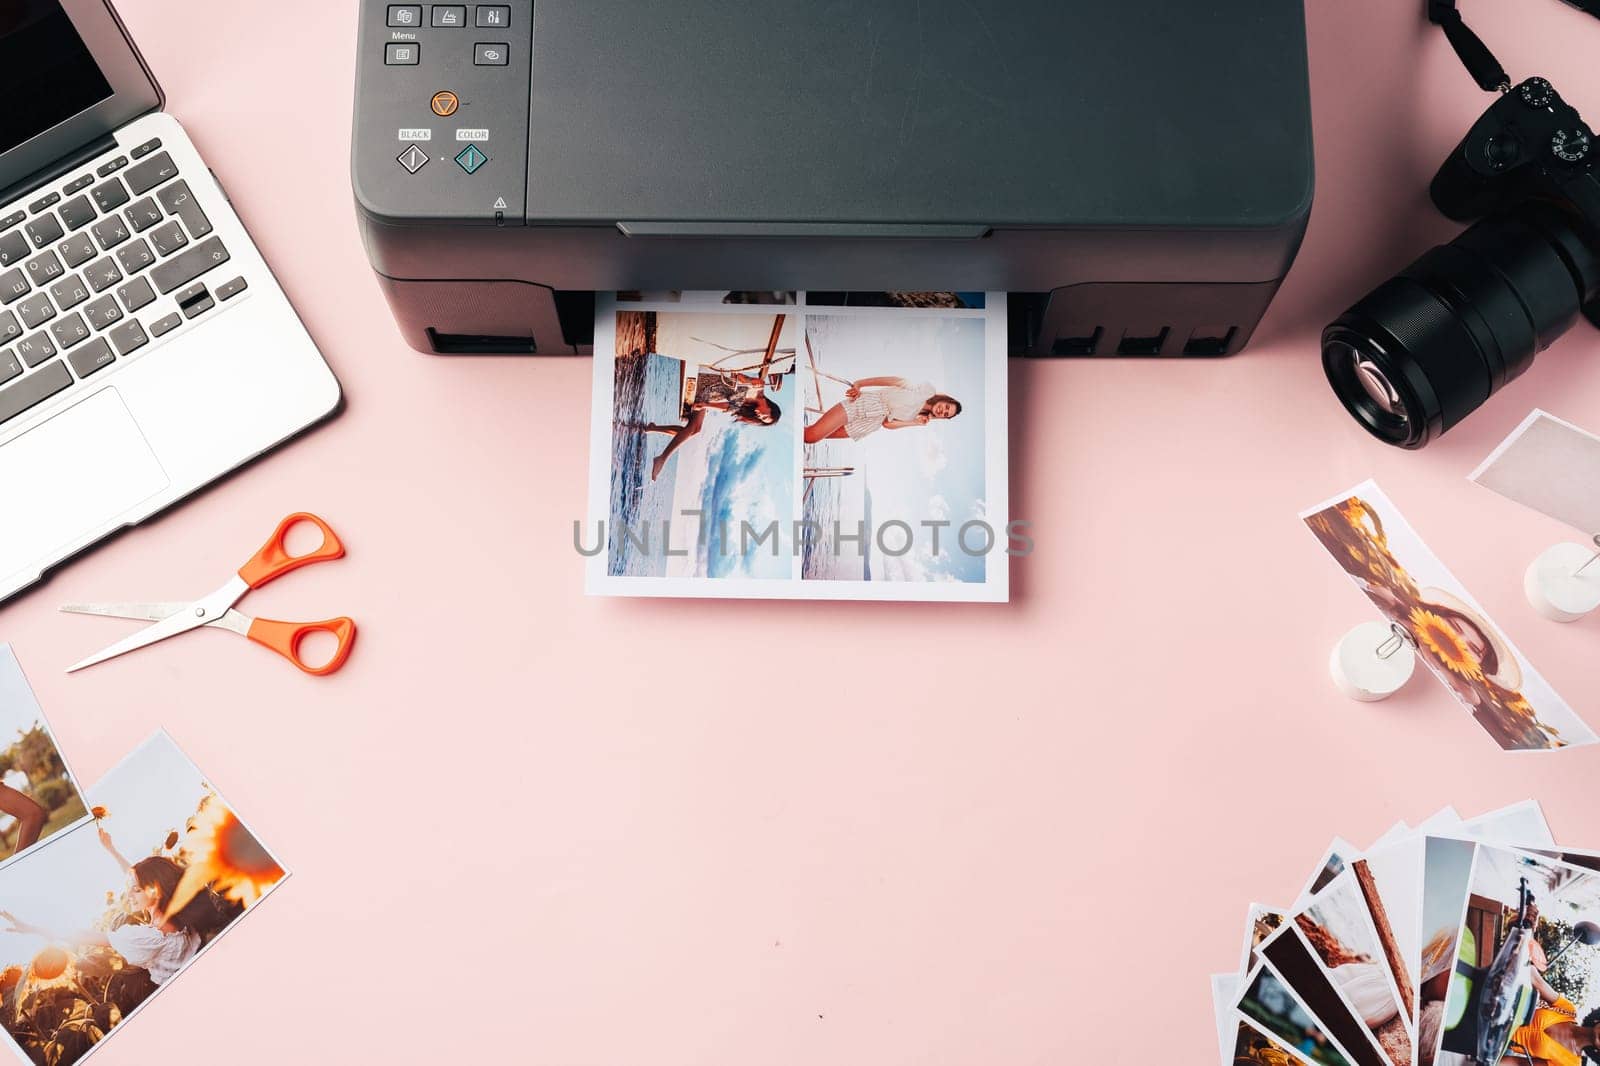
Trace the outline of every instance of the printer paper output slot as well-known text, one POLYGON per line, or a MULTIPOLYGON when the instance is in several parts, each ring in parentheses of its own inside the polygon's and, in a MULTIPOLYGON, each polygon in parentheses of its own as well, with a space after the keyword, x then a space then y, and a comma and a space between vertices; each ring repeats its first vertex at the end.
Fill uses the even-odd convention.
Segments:
POLYGON ((810 223, 754 222, 617 222, 617 229, 627 237, 783 238, 872 239, 894 238, 913 239, 974 240, 988 237, 993 227, 980 224, 810 223))

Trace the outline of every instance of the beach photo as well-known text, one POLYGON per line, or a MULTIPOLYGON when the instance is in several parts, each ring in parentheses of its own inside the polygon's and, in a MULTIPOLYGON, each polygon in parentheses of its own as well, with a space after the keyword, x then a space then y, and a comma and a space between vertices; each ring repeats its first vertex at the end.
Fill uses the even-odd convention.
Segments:
POLYGON ((815 581, 980 587, 1004 580, 1006 537, 1006 443, 1004 343, 995 334, 1004 321, 986 313, 932 313, 915 310, 843 310, 807 313, 800 386, 804 401, 803 519, 811 535, 804 547, 802 579, 815 581))
POLYGON ((797 444, 801 422, 794 364, 801 323, 793 312, 770 312, 751 306, 734 311, 615 310, 607 409, 609 456, 605 573, 609 577, 788 580, 794 571, 793 539, 797 444))
POLYGON ((1456 937, 1456 949, 1437 1033, 1439 1066, 1501 1066, 1509 1063, 1558 1066, 1600 1061, 1600 873, 1534 854, 1503 847, 1478 845, 1456 937))
POLYGON ((1422 661, 1504 750, 1537 750, 1596 743, 1596 734, 1526 661, 1375 484, 1369 482, 1302 516, 1314 535, 1389 621, 1400 626, 1422 661))
POLYGON ((81 823, 0 872, 0 1027, 23 1060, 45 1066, 70 1066, 88 1054, 283 880, 286 871, 165 734, 157 734, 111 770, 95 789, 90 801, 92 821, 81 823))
POLYGON ((56 743, 10 645, 0 644, 0 866, 20 856, 23 852, 87 818, 85 802, 67 764, 56 743))

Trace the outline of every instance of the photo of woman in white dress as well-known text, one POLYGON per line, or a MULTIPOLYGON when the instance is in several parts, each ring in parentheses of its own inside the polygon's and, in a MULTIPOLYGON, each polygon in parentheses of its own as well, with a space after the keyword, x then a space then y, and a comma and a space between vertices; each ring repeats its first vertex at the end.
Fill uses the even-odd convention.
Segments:
POLYGON ((955 398, 937 391, 930 383, 913 384, 898 376, 864 377, 853 382, 847 389, 843 400, 831 406, 815 421, 805 428, 804 442, 811 445, 827 439, 860 440, 882 429, 894 430, 928 425, 931 421, 953 419, 962 412, 962 404, 955 398))

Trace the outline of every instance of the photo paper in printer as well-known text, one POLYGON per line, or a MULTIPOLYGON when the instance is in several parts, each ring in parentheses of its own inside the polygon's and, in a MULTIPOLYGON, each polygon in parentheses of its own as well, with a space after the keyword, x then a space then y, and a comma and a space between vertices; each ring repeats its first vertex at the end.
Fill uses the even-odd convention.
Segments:
POLYGON ((391 4, 362 0, 351 171, 366 249, 407 341, 422 352, 591 352, 594 292, 625 290, 1001 290, 1010 293, 1009 347, 1014 354, 1218 355, 1242 348, 1290 265, 1310 211, 1312 171, 1304 17, 1300 3, 1212 0, 1201 15, 1181 0, 886 1, 850 10, 772 0, 645 5, 617 0, 510 0, 496 28, 390 24, 391 4))

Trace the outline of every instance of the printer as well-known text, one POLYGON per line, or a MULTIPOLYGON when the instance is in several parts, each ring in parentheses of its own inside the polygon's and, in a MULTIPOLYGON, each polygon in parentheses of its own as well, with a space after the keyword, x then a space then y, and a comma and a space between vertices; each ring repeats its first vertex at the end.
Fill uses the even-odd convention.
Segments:
POLYGON ((488 4, 413 4, 361 0, 352 148, 353 185, 365 247, 405 339, 421 352, 583 354, 591 351, 596 290, 1007 290, 1012 353, 1041 356, 1221 356, 1243 348, 1293 261, 1312 205, 1313 167, 1304 12, 1300 0, 517 0, 488 4))

